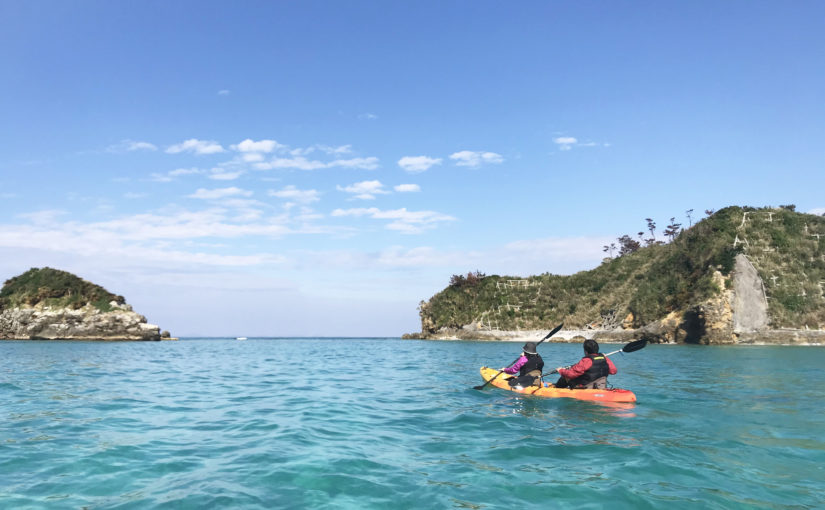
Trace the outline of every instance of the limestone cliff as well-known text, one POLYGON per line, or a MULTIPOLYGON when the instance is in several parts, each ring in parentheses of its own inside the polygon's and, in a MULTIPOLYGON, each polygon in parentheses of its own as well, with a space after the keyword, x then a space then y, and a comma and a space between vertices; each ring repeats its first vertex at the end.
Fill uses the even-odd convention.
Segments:
POLYGON ((0 291, 0 339, 56 339, 79 340, 161 340, 160 327, 148 323, 145 317, 133 311, 121 296, 116 296, 102 288, 66 272, 48 268, 39 269, 35 268, 17 277, 8 280, 0 291))

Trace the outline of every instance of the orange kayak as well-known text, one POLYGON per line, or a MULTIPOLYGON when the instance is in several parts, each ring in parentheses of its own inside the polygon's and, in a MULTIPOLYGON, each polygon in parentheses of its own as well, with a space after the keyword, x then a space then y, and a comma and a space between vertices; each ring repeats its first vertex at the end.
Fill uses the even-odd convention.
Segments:
MULTIPOLYGON (((544 382, 542 387, 531 386, 520 389, 515 389, 509 386, 507 380, 514 376, 502 373, 489 384, 499 388, 524 394, 550 398, 570 398, 582 400, 606 402, 636 402, 636 395, 631 391, 623 389, 578 389, 556 388, 550 383, 544 382)), ((499 374, 499 370, 483 367, 479 370, 484 381, 488 381, 499 374)))

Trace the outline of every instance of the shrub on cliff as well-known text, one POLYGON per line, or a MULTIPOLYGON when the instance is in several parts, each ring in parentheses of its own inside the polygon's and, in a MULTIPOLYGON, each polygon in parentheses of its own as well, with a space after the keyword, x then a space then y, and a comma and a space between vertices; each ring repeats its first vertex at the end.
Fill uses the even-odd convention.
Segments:
POLYGON ((111 293, 99 286, 84 280, 70 273, 52 268, 33 268, 22 274, 6 281, 0 292, 0 309, 21 306, 33 306, 41 303, 48 306, 72 308, 76 309, 90 304, 103 311, 111 310, 110 302, 114 301, 120 304, 125 302, 124 298, 111 293))

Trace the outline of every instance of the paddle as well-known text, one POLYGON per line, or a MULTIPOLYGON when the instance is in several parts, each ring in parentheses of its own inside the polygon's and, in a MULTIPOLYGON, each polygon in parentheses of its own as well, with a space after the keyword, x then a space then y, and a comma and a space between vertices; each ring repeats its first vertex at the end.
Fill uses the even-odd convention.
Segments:
MULTIPOLYGON (((560 324, 546 335, 541 341, 537 342, 536 347, 541 343, 549 338, 556 333, 562 328, 563 324, 564 323, 560 324)), ((479 390, 484 388, 503 373, 503 371, 499 371, 495 376, 488 380, 482 385, 474 386, 474 389, 479 390)), ((512 365, 519 360, 521 356, 520 356, 514 360, 514 361, 507 365, 508 367, 512 365)))
MULTIPOLYGON (((617 353, 622 352, 629 353, 634 352, 643 348, 646 346, 648 341, 645 339, 640 339, 627 344, 621 349, 605 354, 605 356, 610 356, 617 353)), ((548 373, 542 374, 542 377, 547 376, 558 373, 558 370, 554 370, 548 373)))

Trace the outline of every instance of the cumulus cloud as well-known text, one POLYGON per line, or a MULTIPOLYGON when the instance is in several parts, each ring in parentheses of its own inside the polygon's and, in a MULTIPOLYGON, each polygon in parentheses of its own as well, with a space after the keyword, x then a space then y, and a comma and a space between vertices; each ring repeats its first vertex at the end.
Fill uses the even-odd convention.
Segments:
POLYGON ((283 169, 315 170, 325 168, 341 167, 346 168, 353 168, 371 170, 378 168, 378 158, 374 157, 345 159, 339 159, 329 162, 325 162, 318 160, 310 160, 302 156, 297 156, 292 158, 275 158, 266 162, 254 163, 255 168, 262 170, 283 169))
POLYGON ((325 168, 326 164, 323 162, 315 160, 309 160, 301 155, 297 157, 289 158, 275 158, 266 162, 255 163, 254 167, 261 170, 286 169, 313 170, 325 168))
POLYGON ((560 150, 570 150, 572 146, 577 143, 577 139, 574 137, 558 137, 553 140, 558 146, 560 150))
POLYGON ((416 184, 402 184, 394 186, 394 190, 397 192, 402 192, 400 193, 409 192, 420 192, 421 190, 420 186, 416 184))
POLYGON ((597 147, 601 146, 605 147, 609 147, 610 143, 603 143, 603 144, 591 141, 579 141, 577 138, 569 136, 555 137, 552 141, 559 146, 559 150, 564 151, 568 151, 574 147, 597 147))
POLYGON ((302 190, 299 189, 293 185, 289 185, 280 190, 269 190, 267 195, 289 200, 300 203, 312 203, 320 200, 318 191, 314 189, 302 190))
POLYGON ((220 168, 213 168, 208 176, 209 179, 216 180, 234 180, 238 178, 245 173, 241 170, 237 170, 233 171, 227 170, 220 168))
POLYGON ((819 215, 825 215, 825 207, 821 207, 819 208, 815 208, 808 211, 808 214, 819 215))
POLYGON ((210 189, 200 188, 194 193, 187 196, 190 198, 203 199, 210 200, 241 196, 251 196, 253 192, 235 187, 224 188, 210 189))
POLYGON ((243 153, 270 153, 277 149, 287 148, 286 146, 281 144, 274 140, 270 140, 266 139, 257 141, 253 141, 252 139, 246 139, 239 143, 231 146, 232 149, 243 153))
POLYGON ((431 158, 427 156, 404 156, 398 161, 398 165, 404 170, 410 173, 418 173, 423 172, 435 165, 439 165, 443 162, 441 158, 431 158))
POLYGON ((327 167, 334 167, 355 168, 369 170, 373 170, 379 167, 378 163, 379 161, 377 157, 369 157, 365 158, 339 159, 327 164, 327 167))
POLYGON ((175 180, 175 178, 188 175, 195 175, 203 173, 203 171, 197 168, 178 168, 165 173, 152 173, 149 179, 155 182, 171 182, 175 180))
POLYGON ((337 186, 338 190, 353 194, 355 199, 370 200, 375 199, 377 194, 388 194, 389 192, 384 189, 384 185, 378 180, 372 180, 370 181, 362 181, 345 187, 337 186))
POLYGON ((122 152, 145 151, 156 151, 158 147, 151 143, 143 141, 136 141, 127 139, 115 144, 107 147, 106 151, 115 153, 122 152))
POLYGON ((377 208, 352 208, 350 209, 336 209, 330 214, 334 217, 368 217, 381 220, 391 220, 385 228, 408 234, 413 234, 420 233, 427 229, 435 228, 438 224, 443 222, 454 221, 454 217, 433 211, 409 211, 405 208, 393 210, 381 210, 377 208))
POLYGON ((454 153, 449 156, 452 160, 456 161, 457 166, 477 167, 483 164, 497 164, 501 163, 505 160, 501 155, 492 152, 472 151, 465 150, 454 153))
POLYGON ((31 222, 37 225, 46 225, 55 223, 57 219, 67 214, 65 210, 51 209, 49 210, 43 210, 31 213, 22 213, 17 215, 17 217, 29 220, 31 222))
POLYGON ((212 154, 225 152, 225 150, 219 143, 212 141, 206 141, 195 139, 189 139, 181 143, 170 146, 166 149, 166 153, 174 154, 184 152, 191 152, 200 155, 212 154))
POLYGON ((346 145, 338 146, 337 147, 322 145, 315 146, 320 150, 328 154, 332 154, 336 155, 343 154, 348 154, 352 152, 352 148, 350 144, 346 145))

